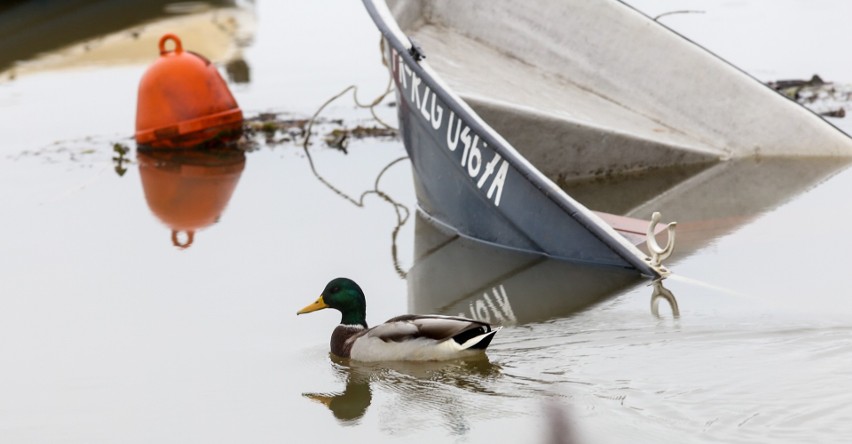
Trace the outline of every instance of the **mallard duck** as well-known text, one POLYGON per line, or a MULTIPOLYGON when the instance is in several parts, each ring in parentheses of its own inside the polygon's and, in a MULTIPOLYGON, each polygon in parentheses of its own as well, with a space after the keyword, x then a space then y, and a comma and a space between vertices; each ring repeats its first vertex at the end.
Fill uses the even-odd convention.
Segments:
POLYGON ((465 318, 437 315, 404 315, 395 317, 380 325, 369 328, 366 321, 366 302, 363 290, 353 281, 346 278, 337 278, 330 281, 316 301, 298 311, 297 315, 330 308, 340 311, 342 315, 341 321, 332 334, 330 342, 331 351, 334 355, 359 361, 424 361, 462 358, 484 353, 494 335, 501 328, 493 328, 487 323, 465 318))

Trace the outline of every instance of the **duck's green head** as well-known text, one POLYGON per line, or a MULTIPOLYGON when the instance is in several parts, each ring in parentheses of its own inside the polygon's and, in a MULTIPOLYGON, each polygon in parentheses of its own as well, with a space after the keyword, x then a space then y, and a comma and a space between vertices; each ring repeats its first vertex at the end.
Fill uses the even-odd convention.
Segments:
POLYGON ((342 312, 341 324, 350 325, 361 325, 366 327, 366 301, 362 290, 355 282, 347 278, 337 278, 330 281, 326 286, 319 298, 313 303, 299 310, 296 314, 302 314, 316 311, 327 308, 332 308, 342 312))

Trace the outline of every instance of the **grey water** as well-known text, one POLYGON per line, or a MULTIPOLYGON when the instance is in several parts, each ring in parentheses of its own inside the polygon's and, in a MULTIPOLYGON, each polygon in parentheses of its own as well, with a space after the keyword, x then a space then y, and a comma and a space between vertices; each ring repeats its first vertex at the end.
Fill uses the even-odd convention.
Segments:
MULTIPOLYGON (((676 252, 668 265, 675 273, 659 285, 617 270, 559 262, 531 254, 506 251, 443 232, 418 214, 411 170, 399 138, 353 138, 345 151, 325 145, 322 134, 340 125, 376 125, 371 115, 346 96, 331 104, 308 152, 295 142, 299 134, 257 135, 255 150, 212 161, 146 160, 132 142, 138 80, 158 54, 152 45, 165 28, 183 36, 186 48, 200 48, 222 71, 247 116, 278 112, 281 118, 307 118, 329 98, 354 83, 361 101, 383 94, 388 78, 379 53, 379 35, 359 2, 258 2, 164 3, 161 13, 118 21, 76 41, 45 37, 0 74, 0 313, 0 441, 5 443, 210 442, 367 442, 545 442, 554 434, 569 442, 842 442, 852 431, 852 278, 849 267, 852 172, 842 160, 750 160, 702 170, 592 184, 565 184, 566 189, 592 208, 643 218, 656 209, 681 224, 676 252), (329 356, 328 338, 339 318, 329 310, 296 318, 295 311, 316 299, 326 282, 337 275, 357 279, 367 294, 370 324, 407 312, 432 312, 475 317, 503 325, 485 359, 440 363, 352 363, 329 356), (195 183, 200 189, 185 196, 203 217, 177 219, 147 178, 158 174, 166 184, 195 183), (113 150, 115 143, 131 149, 126 155, 113 150), (678 184, 660 195, 661 183, 678 184)), ((700 9, 703 13, 667 16, 665 23, 738 64, 762 80, 826 73, 839 84, 852 82, 837 45, 793 43, 833 23, 848 7, 828 2, 733 2, 723 5, 695 2, 633 2, 651 15, 674 9, 700 9), (795 23, 794 29, 773 25, 779 49, 749 30, 759 16, 795 23), (738 40, 718 33, 720 23, 740 32, 738 40)), ((384 121, 396 123, 391 98, 375 110, 384 121)), ((101 13, 80 1, 79 10, 103 20, 101 13)), ((846 117, 829 121, 848 132, 852 127, 846 117)), ((30 26, 58 27, 46 17, 30 26)))

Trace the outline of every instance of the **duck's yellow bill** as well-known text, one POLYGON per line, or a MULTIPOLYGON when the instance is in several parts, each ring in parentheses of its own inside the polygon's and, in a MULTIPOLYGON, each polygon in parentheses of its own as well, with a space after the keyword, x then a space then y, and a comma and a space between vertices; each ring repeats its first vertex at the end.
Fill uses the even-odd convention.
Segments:
POLYGON ((312 400, 323 404, 327 407, 331 408, 331 403, 334 399, 334 396, 324 395, 322 394, 306 393, 302 395, 312 400))
POLYGON ((297 312, 297 315, 302 314, 308 313, 316 311, 323 309, 328 308, 328 306, 324 301, 321 295, 315 302, 303 308, 297 312))

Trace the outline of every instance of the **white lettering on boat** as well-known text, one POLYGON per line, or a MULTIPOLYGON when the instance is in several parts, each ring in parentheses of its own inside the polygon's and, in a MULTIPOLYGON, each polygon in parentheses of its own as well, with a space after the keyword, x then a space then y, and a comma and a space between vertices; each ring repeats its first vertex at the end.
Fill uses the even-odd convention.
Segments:
POLYGON ((496 206, 499 206, 502 194, 503 186, 506 180, 508 173, 508 162, 504 160, 501 165, 499 170, 488 191, 487 196, 490 200, 493 197, 496 206), (495 194, 496 189, 496 196, 492 196, 495 194))
POLYGON ((493 172, 497 164, 501 161, 501 156, 495 152, 493 157, 491 161, 486 164, 485 171, 483 175, 482 175, 477 183, 477 187, 481 189, 484 184, 493 172))
POLYGON ((433 90, 432 95, 431 119, 433 129, 438 130, 441 126, 443 114, 443 108, 437 104, 437 96, 433 90), (436 113, 436 108, 437 110, 437 116, 436 113))
POLYGON ((422 80, 416 75, 412 75, 411 79, 412 81, 411 91, 411 95, 410 99, 412 103, 418 110, 421 106, 421 102, 420 97, 418 93, 418 88, 422 80))
POLYGON ((517 320, 510 303, 504 286, 502 284, 491 289, 491 294, 487 291, 483 293, 482 297, 473 301, 468 304, 468 313, 462 312, 458 316, 467 317, 489 323, 498 323, 504 325, 508 325, 517 324, 517 320))
POLYGON ((456 120, 457 124, 456 125, 455 134, 453 137, 453 120, 455 116, 453 112, 450 112, 447 133, 447 145, 451 152, 456 150, 459 139, 461 127, 463 123, 460 118, 456 120))
POLYGON ((403 64, 402 65, 398 65, 403 67, 404 68, 398 70, 398 80, 401 85, 404 89, 408 87, 406 76, 411 74, 411 69, 403 64))
POLYGON ((473 129, 451 110, 446 114, 437 95, 410 67, 405 64, 404 59, 393 49, 391 56, 392 68, 397 80, 397 85, 400 90, 400 97, 407 93, 414 112, 420 116, 436 131, 446 128, 446 142, 448 150, 455 153, 460 141, 464 149, 458 159, 460 167, 466 172, 478 189, 485 190, 485 196, 499 207, 509 170, 509 162, 487 145, 473 129), (488 153, 493 153, 489 161, 485 160, 488 153), (491 185, 485 187, 489 180, 491 185))
POLYGON ((461 159, 461 166, 465 167, 467 162, 468 156, 470 152, 471 145, 478 143, 478 135, 475 135, 475 139, 472 139, 470 135, 470 128, 466 125, 462 131, 461 137, 464 148, 461 159))

